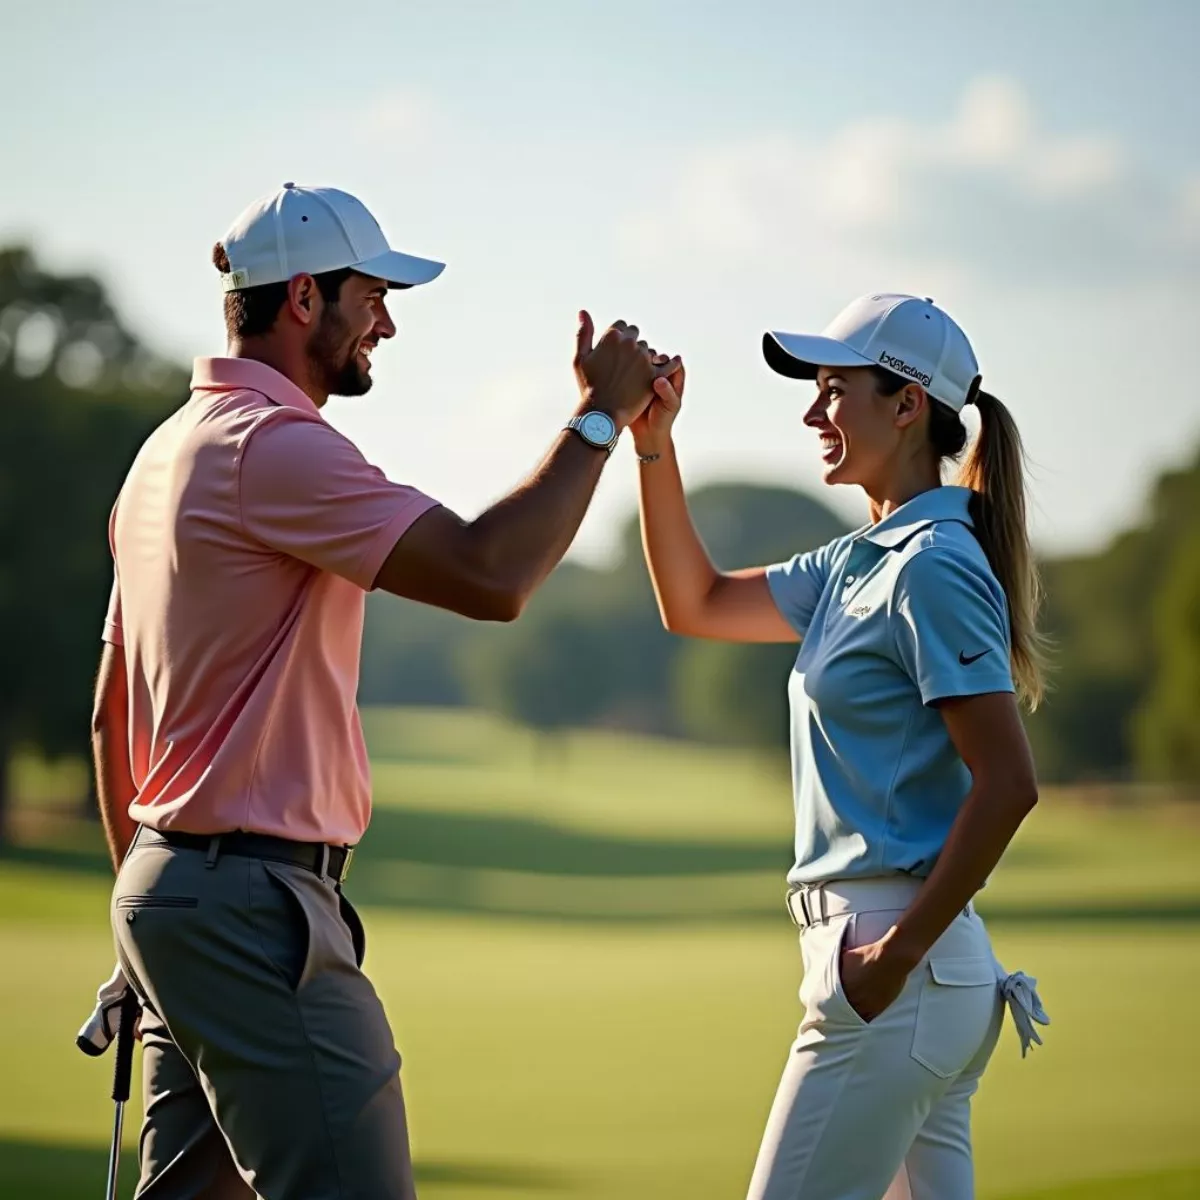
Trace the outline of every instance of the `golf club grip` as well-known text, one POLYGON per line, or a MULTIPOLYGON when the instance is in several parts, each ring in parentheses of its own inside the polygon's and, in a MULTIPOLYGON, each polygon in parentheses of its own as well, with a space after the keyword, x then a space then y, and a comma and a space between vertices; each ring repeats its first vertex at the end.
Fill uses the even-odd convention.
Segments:
POLYGON ((135 1039, 134 1031, 139 1012, 139 1007, 136 995, 131 987, 127 987, 121 1001, 114 1068, 112 1098, 114 1102, 122 1103, 128 1100, 130 1093, 133 1055, 135 1039))

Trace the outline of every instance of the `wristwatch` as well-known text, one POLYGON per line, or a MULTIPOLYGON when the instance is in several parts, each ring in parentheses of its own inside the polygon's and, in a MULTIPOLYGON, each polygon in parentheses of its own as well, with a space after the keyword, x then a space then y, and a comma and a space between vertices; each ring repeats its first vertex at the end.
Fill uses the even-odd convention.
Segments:
POLYGON ((608 414, 598 410, 590 410, 571 419, 565 428, 576 432, 588 445, 611 454, 618 440, 619 432, 613 419, 608 414))

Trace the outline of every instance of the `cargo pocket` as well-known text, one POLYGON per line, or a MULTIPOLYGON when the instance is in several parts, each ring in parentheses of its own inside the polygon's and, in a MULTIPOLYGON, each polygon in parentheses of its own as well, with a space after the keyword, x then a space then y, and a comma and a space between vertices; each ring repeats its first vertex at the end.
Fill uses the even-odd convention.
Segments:
POLYGON ((939 1078, 947 1079, 958 1075, 979 1052, 989 1032, 998 1000, 998 983, 994 961, 989 957, 931 959, 925 964, 911 1048, 911 1057, 939 1078))
POLYGON ((265 860, 252 860, 250 892, 251 908, 250 915, 262 952, 293 993, 298 992, 311 976, 314 956, 312 925, 307 908, 289 871, 265 860))

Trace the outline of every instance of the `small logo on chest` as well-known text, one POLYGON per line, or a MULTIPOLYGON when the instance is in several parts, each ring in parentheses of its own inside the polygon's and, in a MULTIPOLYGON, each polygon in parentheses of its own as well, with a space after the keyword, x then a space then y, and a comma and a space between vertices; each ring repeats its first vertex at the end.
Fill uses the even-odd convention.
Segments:
POLYGON ((867 604, 860 604, 848 610, 848 615, 855 618, 861 619, 869 615, 872 610, 871 605, 867 604))

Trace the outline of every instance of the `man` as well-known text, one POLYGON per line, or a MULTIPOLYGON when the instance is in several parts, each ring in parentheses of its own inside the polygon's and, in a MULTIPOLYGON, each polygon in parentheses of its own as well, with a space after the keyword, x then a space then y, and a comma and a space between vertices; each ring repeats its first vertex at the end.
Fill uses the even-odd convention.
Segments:
POLYGON ((396 332, 385 296, 435 279, 443 265, 393 251, 365 206, 342 191, 288 185, 248 207, 213 251, 225 292, 228 357, 196 360, 190 399, 146 440, 128 474, 109 521, 115 577, 97 686, 93 744, 101 809, 118 878, 111 907, 120 963, 143 1004, 145 1104, 139 1195, 147 1200, 262 1196, 269 1200, 346 1197, 398 1200, 415 1196, 397 1054, 381 1003, 362 971, 363 929, 340 889, 352 849, 367 825, 370 807, 368 765, 355 701, 366 591, 377 588, 483 620, 511 621, 569 547, 618 435, 651 403, 653 380, 677 366, 653 357, 635 328, 618 321, 594 345, 591 319, 581 312, 574 362, 582 402, 538 469, 513 493, 469 523, 411 487, 391 482, 320 416, 329 395, 359 395, 370 389, 372 354, 396 332))

